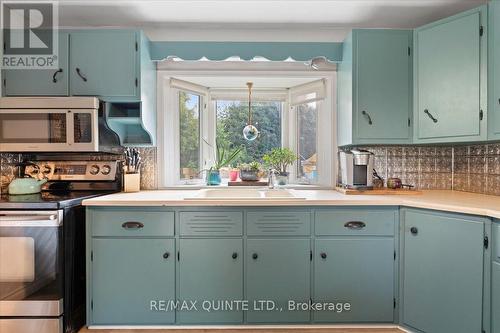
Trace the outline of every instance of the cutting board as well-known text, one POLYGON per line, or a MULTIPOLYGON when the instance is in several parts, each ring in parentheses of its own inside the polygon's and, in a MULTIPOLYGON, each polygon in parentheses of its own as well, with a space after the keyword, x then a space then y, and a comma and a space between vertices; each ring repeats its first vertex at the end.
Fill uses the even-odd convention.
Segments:
POLYGON ((422 194, 422 191, 413 189, 396 189, 382 188, 378 189, 366 190, 348 189, 340 187, 336 187, 337 191, 346 195, 417 195, 422 194))

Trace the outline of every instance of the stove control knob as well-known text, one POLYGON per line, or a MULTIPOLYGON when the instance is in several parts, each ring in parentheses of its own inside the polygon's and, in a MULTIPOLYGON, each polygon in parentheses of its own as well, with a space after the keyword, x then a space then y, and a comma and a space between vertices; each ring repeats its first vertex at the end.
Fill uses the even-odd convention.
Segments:
POLYGON ((101 169, 101 173, 104 175, 109 175, 111 171, 111 167, 110 166, 106 164, 107 165, 103 165, 101 169))
POLYGON ((91 175, 96 175, 98 174, 100 169, 98 165, 93 165, 90 167, 90 171, 89 171, 91 175))
POLYGON ((52 171, 52 167, 51 169, 50 165, 44 165, 42 170, 43 174, 47 174, 46 175, 51 173, 52 171))

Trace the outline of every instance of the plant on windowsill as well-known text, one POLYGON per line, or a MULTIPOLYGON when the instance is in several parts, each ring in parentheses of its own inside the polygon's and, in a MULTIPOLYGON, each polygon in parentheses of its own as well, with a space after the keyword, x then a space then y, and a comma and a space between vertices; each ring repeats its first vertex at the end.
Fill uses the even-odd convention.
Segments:
POLYGON ((258 181, 259 179, 259 174, 261 170, 261 165, 259 162, 253 161, 255 162, 241 164, 239 165, 240 175, 240 179, 243 181, 258 181))
POLYGON ((230 165, 236 158, 240 153, 243 147, 238 147, 231 152, 227 146, 222 143, 218 140, 216 140, 215 159, 215 164, 207 170, 206 183, 208 185, 220 185, 221 181, 220 170, 222 168, 230 165))
POLYGON ((276 180, 278 185, 282 186, 288 184, 288 178, 289 174, 287 170, 288 166, 292 164, 297 160, 297 155, 292 151, 288 148, 275 148, 268 153, 263 156, 263 160, 266 166, 274 170, 276 174, 276 180))

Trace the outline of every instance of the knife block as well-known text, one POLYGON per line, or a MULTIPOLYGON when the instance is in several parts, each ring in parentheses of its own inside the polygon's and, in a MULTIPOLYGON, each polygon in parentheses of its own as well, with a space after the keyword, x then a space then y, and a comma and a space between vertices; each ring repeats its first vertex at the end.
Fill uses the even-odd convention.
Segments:
POLYGON ((137 173, 128 173, 130 174, 124 173, 123 176, 123 191, 126 192, 139 192, 140 190, 140 174, 139 172, 137 173))

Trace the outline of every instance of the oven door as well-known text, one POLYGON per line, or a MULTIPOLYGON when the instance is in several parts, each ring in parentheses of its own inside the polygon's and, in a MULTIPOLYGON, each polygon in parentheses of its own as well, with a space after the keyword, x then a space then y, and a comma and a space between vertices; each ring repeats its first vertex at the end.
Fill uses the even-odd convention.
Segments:
POLYGON ((94 109, 2 109, 0 112, 0 151, 7 152, 37 152, 44 151, 48 152, 67 151, 98 151, 98 111, 94 109))
POLYGON ((63 210, 56 211, 0 211, 0 317, 57 317, 63 314, 63 228, 63 210))

